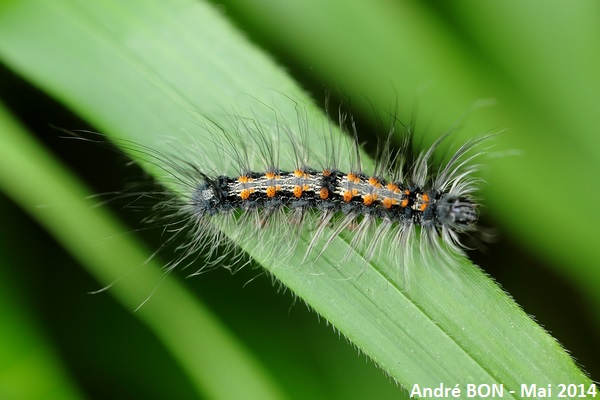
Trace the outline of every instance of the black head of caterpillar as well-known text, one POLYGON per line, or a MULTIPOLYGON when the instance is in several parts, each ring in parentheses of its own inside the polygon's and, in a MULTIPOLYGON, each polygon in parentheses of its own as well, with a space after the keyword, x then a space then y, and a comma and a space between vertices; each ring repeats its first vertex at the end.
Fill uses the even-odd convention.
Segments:
POLYGON ((459 232, 470 230, 474 227, 477 222, 478 218, 477 204, 471 199, 466 197, 444 196, 438 200, 436 205, 437 219, 437 224, 441 226, 447 225, 453 230, 459 232))

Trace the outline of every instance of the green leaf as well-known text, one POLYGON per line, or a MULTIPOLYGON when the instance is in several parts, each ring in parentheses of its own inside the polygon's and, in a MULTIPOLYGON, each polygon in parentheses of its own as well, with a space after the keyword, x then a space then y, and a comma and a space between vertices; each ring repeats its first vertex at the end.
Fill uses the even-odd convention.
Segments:
MULTIPOLYGON (((0 232, 0 261, 3 267, 0 271, 0 316, 3 326, 0 336, 0 398, 17 399, 23 398, 32 399, 83 399, 84 397, 75 383, 69 376, 67 370, 40 327, 31 316, 30 306, 17 292, 17 281, 13 275, 17 268, 16 257, 9 247, 10 239, 10 230, 6 229, 0 232)), ((10 223, 11 216, 7 213, 1 212, 2 220, 6 223, 10 223)), ((2 116, 0 110, 0 128, 6 128, 2 116)), ((4 211, 1 207, 4 201, 0 205, 0 212, 4 211)))
MULTIPOLYGON (((285 72, 240 34, 212 7, 201 2, 178 0, 164 6, 147 1, 131 2, 107 1, 7 2, 0 6, 0 56, 4 63, 98 127, 107 136, 129 140, 161 152, 189 154, 189 141, 203 144, 205 154, 211 154, 212 134, 206 127, 205 118, 228 125, 232 115, 253 118, 273 127, 284 121, 296 129, 306 129, 316 141, 330 124, 285 72), (307 126, 297 112, 297 105, 307 114, 307 126)), ((515 394, 506 393, 504 398, 519 398, 520 384, 591 383, 554 339, 528 317, 499 287, 466 259, 454 269, 438 265, 416 265, 409 270, 411 282, 407 287, 392 254, 384 254, 365 264, 359 257, 340 268, 334 260, 354 251, 343 238, 336 239, 324 255, 307 270, 287 267, 260 252, 251 238, 242 238, 239 244, 286 287, 313 308, 394 379, 409 389, 415 384, 431 387, 476 384, 503 384, 515 394)), ((454 108, 465 109, 475 92, 458 91, 460 81, 472 78, 464 70, 446 93, 446 102, 453 102, 450 93, 460 93, 454 108)), ((429 51, 423 62, 429 67, 406 79, 422 80, 439 70, 431 63, 448 54, 429 51)), ((171 339, 165 339, 194 376, 195 365, 171 339)), ((448 57, 446 81, 461 69, 462 57, 448 57)), ((360 16, 383 11, 365 3, 348 9, 360 16)), ((202 323, 175 327, 191 341, 202 323)), ((142 293, 128 285, 117 292, 131 301, 142 293)), ((200 371, 194 379, 202 387, 212 380, 200 371)), ((160 287, 177 306, 179 292, 160 287)), ((114 279, 114 271, 100 269, 104 282, 114 279)), ((58 237, 63 224, 57 220, 49 224, 58 237)), ((267 380, 260 386, 268 393, 278 393, 267 380)), ((213 394, 228 383, 216 381, 213 394)), ((294 256, 302 257, 302 244, 294 256)), ((151 313, 143 306, 139 314, 151 313)), ((160 172, 147 167, 161 179, 160 172)), ((388 20, 381 28, 391 28, 388 20)), ((150 323, 157 330, 163 325, 150 323)), ((386 102, 376 97, 379 106, 386 102)), ((411 21, 419 26, 419 17, 411 21)), ((390 241, 390 253, 396 250, 390 241)), ((236 397, 225 392, 222 397, 236 397)))

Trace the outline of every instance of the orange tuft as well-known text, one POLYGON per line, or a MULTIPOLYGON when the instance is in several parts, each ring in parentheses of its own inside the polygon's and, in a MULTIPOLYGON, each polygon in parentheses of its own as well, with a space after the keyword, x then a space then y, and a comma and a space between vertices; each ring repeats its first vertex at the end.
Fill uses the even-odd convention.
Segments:
POLYGON ((300 198, 302 195, 303 191, 301 187, 299 186, 295 186, 293 189, 293 193, 296 198, 300 198))
POLYGON ((352 173, 348 173, 347 175, 347 179, 351 182, 356 183, 360 183, 360 179, 356 174, 352 173))
POLYGON ((245 189, 241 191, 239 195, 242 200, 246 200, 250 197, 251 191, 249 189, 245 189))
POLYGON ((389 190, 395 192, 396 194, 399 190, 398 186, 393 183, 389 183, 388 182, 387 187, 389 190))
POLYGON ((420 205, 419 210, 422 212, 426 210, 429 204, 430 200, 429 194, 425 193, 421 196, 421 200, 424 202, 420 205))
POLYGON ((383 207, 387 209, 393 208, 391 207, 396 204, 396 200, 395 200, 391 198, 387 198, 386 196, 382 202, 383 207))
POLYGON ((375 186, 373 187, 380 188, 381 186, 381 184, 379 180, 375 177, 370 177, 368 181, 370 185, 375 186))
POLYGON ((350 202, 352 200, 353 196, 351 191, 347 190, 343 192, 343 200, 346 202, 350 202))

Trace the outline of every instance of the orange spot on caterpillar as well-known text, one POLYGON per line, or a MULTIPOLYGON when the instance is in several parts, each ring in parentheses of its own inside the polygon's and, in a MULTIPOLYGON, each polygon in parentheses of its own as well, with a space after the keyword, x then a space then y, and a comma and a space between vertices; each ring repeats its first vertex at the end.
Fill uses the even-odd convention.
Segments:
POLYGON ((368 194, 363 197, 363 204, 367 205, 368 206, 372 205, 374 201, 374 199, 373 195, 368 194))
POLYGON ((275 197, 277 190, 275 186, 269 186, 268 188, 267 186, 266 193, 267 197, 271 198, 275 197))
POLYGON ((351 191, 349 190, 345 190, 343 194, 343 200, 346 202, 350 202, 352 200, 353 196, 351 191))
POLYGON ((319 194, 320 198, 324 200, 329 198, 329 190, 326 188, 321 188, 319 192, 319 194))
POLYGON ((368 179, 368 183, 373 186, 377 188, 380 188, 381 186, 381 184, 379 180, 375 177, 371 177, 368 179))
POLYGON ((278 176, 273 172, 268 172, 266 173, 265 174, 265 178, 270 179, 268 180, 272 180, 278 178, 278 176))
POLYGON ((296 198, 300 198, 302 195, 303 191, 302 187, 298 186, 294 186, 293 190, 293 194, 296 198))
POLYGON ((421 199, 423 203, 419 206, 419 210, 423 212, 424 211, 426 210, 429 204, 430 200, 429 194, 425 193, 423 195, 422 193, 421 199))
POLYGON ((323 170, 322 172, 323 176, 329 176, 331 175, 331 171, 329 170, 323 170))
POLYGON ((243 189, 239 194, 239 195, 242 200, 246 200, 250 197, 251 193, 251 190, 247 189, 243 189))
POLYGON ((387 209, 393 208, 391 207, 396 204, 397 204, 396 200, 391 198, 387 198, 386 196, 382 202, 383 207, 387 209))
POLYGON ((399 189, 397 185, 393 183, 388 183, 386 188, 395 193, 399 192, 399 189))
POLYGON ((361 182, 360 177, 354 173, 351 172, 347 174, 346 177, 347 178, 349 182, 355 183, 357 184, 361 182))
POLYGON ((411 194, 410 190, 406 189, 403 192, 403 193, 405 197, 401 200, 400 205, 402 208, 406 208, 409 204, 409 198, 408 198, 411 194))
POLYGON ((241 183, 246 183, 253 182, 253 179, 247 176, 239 176, 238 178, 238 182, 241 183))

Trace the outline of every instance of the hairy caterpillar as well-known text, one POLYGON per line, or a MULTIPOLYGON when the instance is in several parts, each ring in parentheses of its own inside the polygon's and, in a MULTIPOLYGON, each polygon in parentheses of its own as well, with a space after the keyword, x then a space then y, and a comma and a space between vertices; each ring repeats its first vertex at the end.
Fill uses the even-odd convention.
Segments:
MULTIPOLYGON (((464 247, 458 235, 476 230, 479 204, 474 196, 479 180, 474 174, 477 169, 474 159, 483 153, 476 148, 492 135, 480 135, 466 142, 442 162, 434 162, 434 156, 440 144, 450 136, 451 132, 444 133, 426 151, 414 152, 412 126, 405 127, 400 147, 392 149, 393 129, 378 153, 376 163, 369 171, 364 166, 353 120, 349 119, 353 141, 341 142, 329 135, 322 136, 321 143, 309 143, 306 124, 300 123, 295 127, 280 120, 274 125, 256 119, 233 116, 229 128, 211 121, 203 126, 210 134, 212 144, 219 150, 219 154, 209 153, 200 142, 174 156, 130 143, 120 145, 141 154, 146 160, 162 169, 178 194, 156 204, 160 221, 170 233, 169 242, 184 232, 191 232, 185 244, 179 246, 180 254, 167 265, 169 270, 182 264, 186 266, 199 257, 203 259, 202 271, 208 267, 235 264, 241 253, 235 244, 243 246, 245 241, 257 242, 264 257, 276 257, 283 260, 294 251, 303 232, 310 232, 301 264, 305 265, 321 256, 337 236, 344 235, 352 247, 367 263, 381 251, 393 252, 398 268, 405 273, 417 240, 418 253, 435 259, 441 257, 447 262, 462 254, 464 247), (319 159, 311 149, 316 145, 324 148, 325 158, 319 159), (390 249, 382 244, 385 237, 393 239, 394 247, 390 249)), ((337 263, 342 266, 352 254, 337 254, 337 263)), ((340 113, 340 126, 346 128, 346 116, 340 113)), ((297 111, 299 122, 305 118, 301 111, 297 111)))

